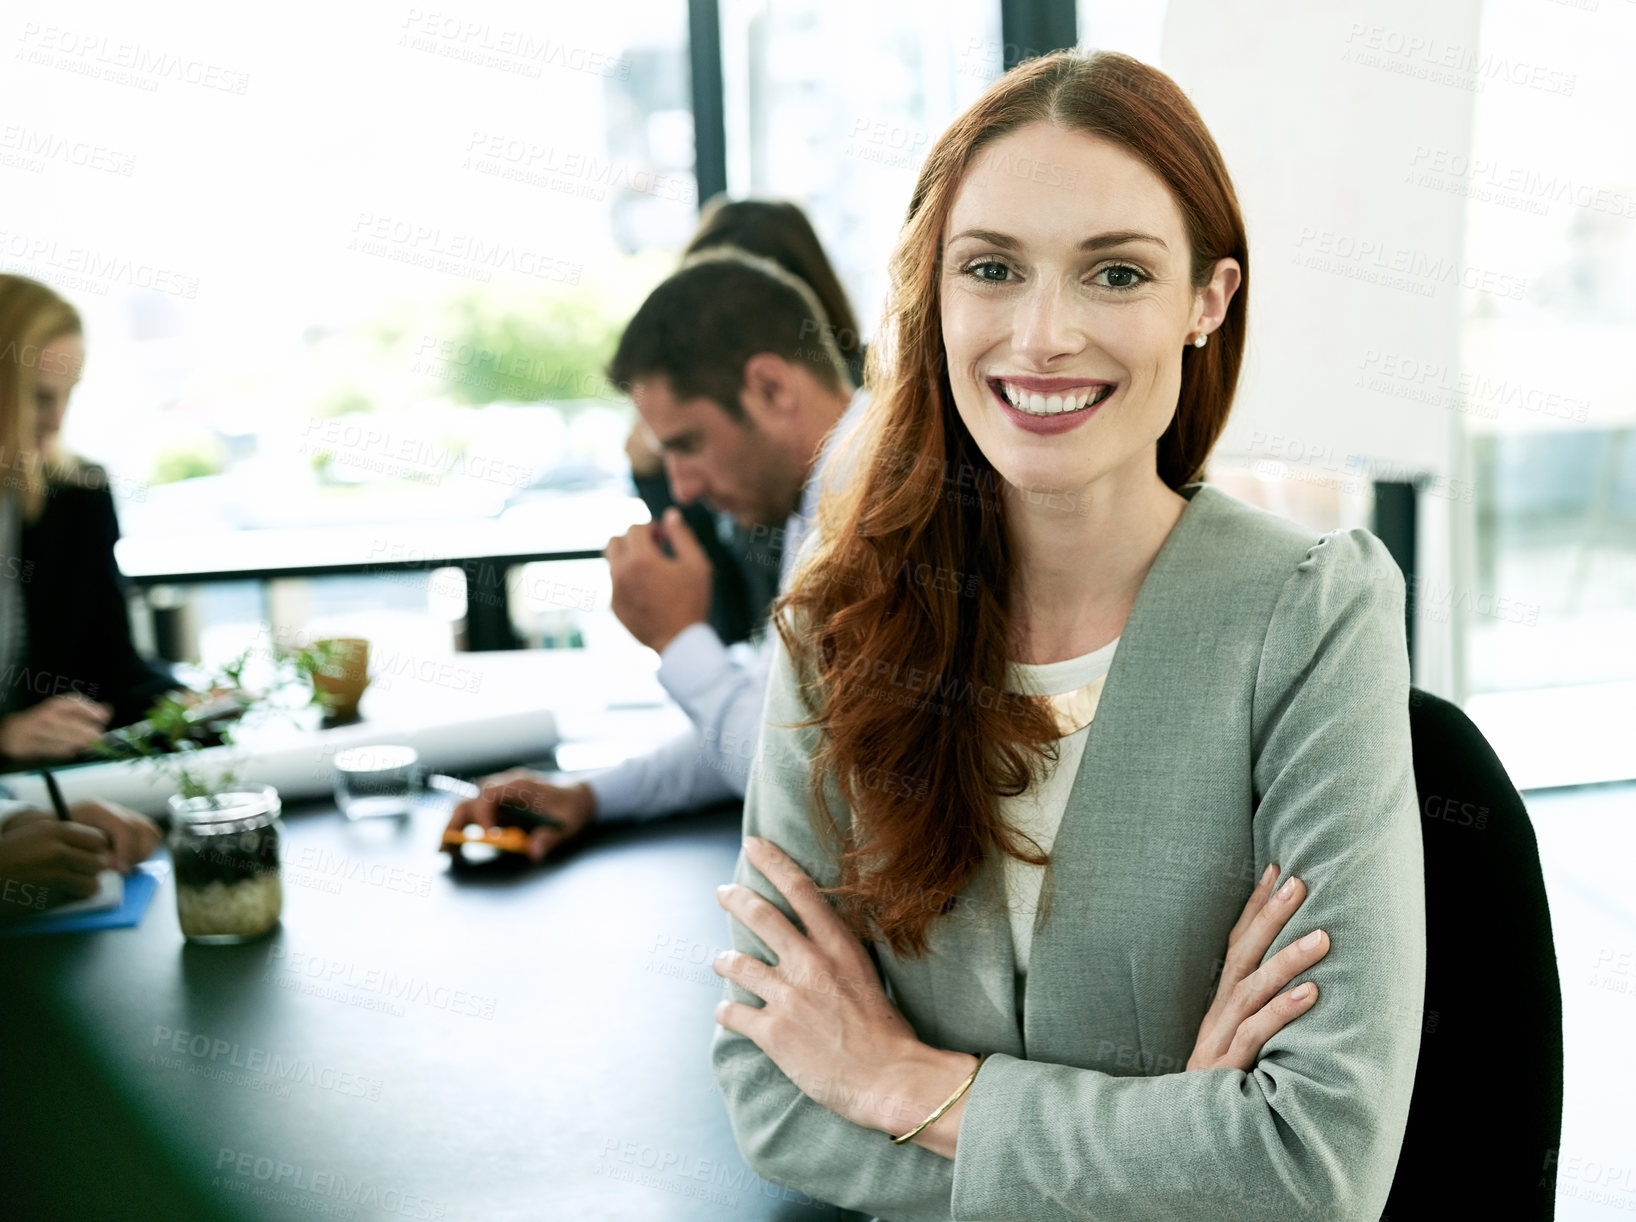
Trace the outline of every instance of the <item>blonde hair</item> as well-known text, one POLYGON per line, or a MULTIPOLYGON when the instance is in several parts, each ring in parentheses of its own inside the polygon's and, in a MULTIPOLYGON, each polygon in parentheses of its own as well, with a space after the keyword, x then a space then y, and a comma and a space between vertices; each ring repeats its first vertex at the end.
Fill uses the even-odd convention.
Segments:
POLYGON ((43 507, 48 482, 74 476, 81 468, 80 460, 62 449, 54 437, 43 449, 36 442, 36 376, 44 349, 57 340, 82 333, 81 319, 75 308, 45 284, 16 274, 0 274, 0 469, 5 473, 0 490, 16 488, 25 520, 36 520, 43 507))

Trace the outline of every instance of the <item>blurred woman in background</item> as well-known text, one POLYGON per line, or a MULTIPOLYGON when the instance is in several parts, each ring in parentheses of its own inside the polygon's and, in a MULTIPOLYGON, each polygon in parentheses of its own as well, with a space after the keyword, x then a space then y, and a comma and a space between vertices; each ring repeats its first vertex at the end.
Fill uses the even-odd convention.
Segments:
MULTIPOLYGON (((139 719, 160 694, 179 686, 171 674, 141 659, 132 645, 123 584, 113 553, 119 529, 106 472, 63 451, 58 441, 69 396, 85 362, 81 321, 74 308, 43 283, 15 275, 0 275, 0 757, 0 763, 69 759, 81 754, 109 728, 139 719)), ((70 822, 0 797, 0 880, 26 884, 20 895, 78 897, 94 893, 99 869, 129 869, 151 852, 160 834, 151 820, 110 803, 89 800, 70 807, 70 822)))
POLYGON ((683 257, 727 244, 770 259, 811 286, 828 318, 833 337, 855 385, 862 384, 864 349, 850 302, 806 214, 793 202, 770 200, 731 200, 721 194, 709 201, 701 212, 699 225, 683 257))
POLYGON ((62 450, 59 438, 70 394, 79 379, 85 356, 81 322, 74 308, 44 284, 17 275, 0 275, 0 604, 0 753, 13 759, 68 758, 82 752, 108 728, 140 719, 158 695, 179 686, 171 674, 141 659, 132 645, 123 580, 113 555, 119 528, 106 472, 62 450))

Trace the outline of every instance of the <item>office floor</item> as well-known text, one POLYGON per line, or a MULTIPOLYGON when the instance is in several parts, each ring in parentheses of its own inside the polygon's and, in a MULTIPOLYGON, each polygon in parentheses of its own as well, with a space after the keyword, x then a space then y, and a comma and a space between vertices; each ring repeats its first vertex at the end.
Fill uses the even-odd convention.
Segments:
MULTIPOLYGON (((1563 999, 1566 1074, 1562 1144, 1556 1171, 1558 1219, 1562 1222, 1598 1222, 1636 1212, 1636 884, 1636 782, 1524 792, 1539 842, 1553 923, 1563 999)), ((1496 981, 1494 1022, 1504 1024, 1507 982, 1496 981)))

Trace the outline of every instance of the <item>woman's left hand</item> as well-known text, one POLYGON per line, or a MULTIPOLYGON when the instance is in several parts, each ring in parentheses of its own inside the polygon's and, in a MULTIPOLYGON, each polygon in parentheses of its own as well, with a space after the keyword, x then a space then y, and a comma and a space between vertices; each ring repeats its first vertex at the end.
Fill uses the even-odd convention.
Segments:
POLYGON ((152 819, 116 803, 94 799, 75 803, 69 808, 72 820, 99 829, 107 836, 115 869, 128 874, 151 854, 162 838, 161 831, 152 819))
POLYGON ((719 1024, 752 1040, 808 1097, 865 1128, 893 1127, 898 1121, 891 1098, 882 1095, 883 1085, 924 1047, 907 1021, 887 996, 872 960, 801 867, 773 843, 748 836, 744 841, 746 857, 788 900, 808 932, 804 936, 777 906, 747 887, 729 883, 718 889, 718 902, 763 941, 779 958, 776 966, 732 949, 715 959, 714 971, 764 1000, 763 1008, 724 1000, 715 1010, 719 1024))

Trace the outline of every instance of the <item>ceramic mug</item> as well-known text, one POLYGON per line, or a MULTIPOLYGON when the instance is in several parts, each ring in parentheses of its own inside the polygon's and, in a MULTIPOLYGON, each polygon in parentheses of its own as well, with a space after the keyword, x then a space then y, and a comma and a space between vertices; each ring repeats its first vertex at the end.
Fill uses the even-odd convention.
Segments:
POLYGON ((332 638, 314 643, 328 651, 328 661, 313 672, 313 684, 326 710, 326 720, 333 724, 357 719, 359 702, 370 681, 368 676, 369 642, 361 638, 332 638))

